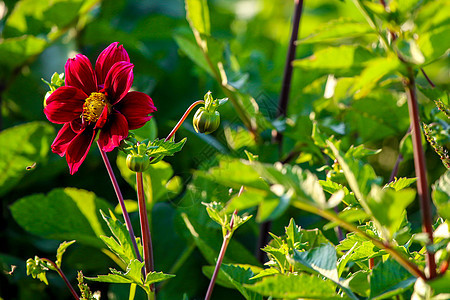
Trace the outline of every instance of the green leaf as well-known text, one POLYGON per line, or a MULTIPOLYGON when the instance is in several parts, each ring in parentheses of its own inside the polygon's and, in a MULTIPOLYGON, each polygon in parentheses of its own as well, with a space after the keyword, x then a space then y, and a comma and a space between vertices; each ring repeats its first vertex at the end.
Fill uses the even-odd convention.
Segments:
POLYGON ((187 19, 192 29, 198 31, 199 33, 209 35, 210 33, 210 21, 208 5, 206 0, 185 0, 185 5, 186 9, 187 19))
POLYGON ((325 192, 328 192, 329 194, 333 194, 341 190, 345 191, 344 192, 344 197, 342 201, 347 205, 351 205, 359 203, 358 202, 355 197, 355 195, 348 190, 348 188, 338 183, 337 183, 330 180, 323 181, 325 180, 319 180, 319 182, 325 192))
POLYGON ((370 284, 370 299, 381 299, 390 298, 394 296, 403 292, 411 287, 417 279, 415 277, 411 277, 411 274, 407 271, 393 259, 389 259, 384 262, 377 264, 374 268, 369 280, 370 284))
POLYGON ((2 39, 0 42, 0 78, 5 78, 8 74, 10 72, 24 64, 31 57, 40 53, 44 50, 48 43, 44 39, 33 36, 23 35, 25 36, 2 39))
POLYGON ((352 90, 355 94, 355 99, 359 99, 363 98, 368 95, 371 90, 376 87, 377 83, 385 76, 393 73, 401 67, 401 63, 398 58, 394 57, 385 57, 381 58, 377 58, 370 61, 362 72, 360 76, 356 77, 356 80, 352 90))
POLYGON ((146 150, 146 154, 150 157, 154 157, 154 160, 160 160, 165 156, 172 156, 177 152, 181 151, 183 147, 187 140, 187 138, 185 138, 180 141, 176 143, 177 142, 170 141, 166 141, 163 139, 156 139, 147 145, 150 149, 146 150))
POLYGON ((419 36, 418 44, 420 49, 425 57, 426 65, 434 61, 442 56, 448 56, 449 52, 448 45, 443 42, 450 34, 450 24, 445 24, 445 25, 435 28, 434 29, 421 34, 419 36))
MULTIPOLYGON (((352 208, 348 207, 346 208, 340 212, 338 214, 339 219, 352 223, 358 221, 363 221, 369 218, 369 215, 363 210, 359 208, 352 208)), ((335 222, 330 222, 325 225, 324 225, 323 229, 326 230, 339 226, 339 224, 335 222)))
POLYGON ((341 40, 347 40, 353 38, 361 37, 365 36, 369 33, 373 33, 373 31, 366 22, 359 22, 349 19, 341 18, 330 21, 316 29, 313 34, 311 34, 307 37, 299 41, 300 44, 323 43, 329 43, 338 42, 341 40))
POLYGON ((370 271, 365 270, 361 270, 352 274, 352 276, 348 279, 349 285, 352 291, 364 297, 368 297, 370 292, 370 286, 368 278, 370 273, 370 271))
POLYGON ((66 241, 65 241, 59 245, 58 249, 57 250, 56 258, 57 258, 56 262, 55 262, 58 267, 61 268, 62 258, 63 255, 69 246, 76 242, 77 241, 73 240, 68 242, 66 241))
POLYGON ((140 262, 136 259, 131 261, 130 261, 125 272, 121 272, 114 269, 110 267, 110 274, 104 275, 99 275, 96 277, 84 277, 87 279, 92 281, 112 283, 134 283, 142 287, 143 286, 142 275, 142 269, 144 265, 144 262, 140 262))
POLYGON ((23 198, 15 202, 10 208, 13 216, 17 223, 27 231, 31 233, 45 238, 63 240, 72 239, 76 240, 80 243, 89 245, 100 248, 105 247, 98 236, 105 235, 105 228, 100 216, 99 209, 107 211, 113 208, 103 199, 97 197, 94 193, 79 189, 72 188, 58 189, 53 190, 46 195, 42 194, 34 194, 23 198))
MULTIPOLYGON (((230 288, 234 288, 238 290, 247 300, 258 299, 262 299, 262 297, 256 293, 248 289, 243 286, 245 284, 252 284, 256 282, 252 277, 255 277, 251 267, 250 266, 240 265, 222 264, 218 276, 217 283, 226 287, 230 288)), ((212 277, 214 267, 209 265, 206 269, 204 266, 203 271, 206 276, 212 277)), ((254 268, 259 269, 258 267, 252 266, 254 268)))
POLYGON ((337 265, 337 258, 336 249, 334 245, 327 243, 316 248, 306 251, 301 252, 297 250, 294 250, 294 254, 292 258, 297 266, 301 265, 329 279, 341 287, 341 288, 350 298, 354 299, 358 299, 352 292, 348 286, 348 284, 341 281, 338 274, 337 265))
POLYGON ((351 45, 344 45, 337 47, 327 47, 317 51, 311 56, 307 58, 296 60, 293 62, 293 66, 300 68, 305 71, 315 70, 325 74, 333 74, 336 76, 349 76, 358 74, 374 56, 370 51, 363 47, 351 45))
POLYGON ((157 272, 153 271, 153 272, 148 273, 146 279, 144 283, 144 285, 149 287, 152 284, 159 282, 175 277, 176 275, 169 274, 165 274, 162 272, 157 272))
POLYGON ((434 203, 440 216, 445 219, 450 220, 450 171, 448 171, 440 177, 433 186, 432 197, 434 203))
POLYGON ((17 185, 27 172, 27 168, 35 163, 38 169, 40 163, 46 163, 52 140, 55 134, 53 128, 50 124, 42 122, 31 122, 29 123, 20 125, 3 130, 0 134, 0 157, 2 158, 0 161, 0 196, 5 194, 17 185))
POLYGON ((395 191, 399 191, 407 187, 418 180, 415 178, 410 178, 402 177, 400 178, 395 178, 394 181, 392 181, 386 184, 384 187, 385 188, 389 187, 394 189, 395 191))
POLYGON ((107 246, 127 265, 133 260, 137 258, 132 242, 130 235, 128 232, 126 225, 117 220, 110 211, 111 217, 106 216, 102 211, 100 211, 102 216, 109 228, 114 237, 101 236, 100 237, 107 246))
POLYGON ((395 191, 390 189, 384 190, 379 187, 374 185, 368 198, 367 199, 367 203, 374 217, 387 231, 382 230, 384 237, 391 239, 398 230, 399 230, 406 215, 406 207, 414 201, 416 193, 414 189, 404 189, 400 191, 395 191))
POLYGON ((315 275, 311 275, 303 273, 297 275, 292 274, 288 275, 281 274, 265 277, 259 282, 253 285, 246 284, 243 286, 248 289, 256 292, 266 297, 270 297, 288 299, 306 298, 309 299, 341 299, 341 297, 336 294, 335 286, 332 282, 322 279, 315 275))

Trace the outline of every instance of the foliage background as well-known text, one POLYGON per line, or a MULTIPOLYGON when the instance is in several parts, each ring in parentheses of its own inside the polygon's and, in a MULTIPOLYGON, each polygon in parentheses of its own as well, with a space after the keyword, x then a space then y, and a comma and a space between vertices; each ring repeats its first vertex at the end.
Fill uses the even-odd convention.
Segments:
MULTIPOLYGON (((49 124, 42 111, 42 102, 47 89, 41 78, 48 80, 54 72, 63 72, 65 61, 76 53, 84 53, 93 62, 104 47, 114 41, 122 42, 134 64, 134 89, 150 94, 158 110, 151 124, 141 131, 143 135, 165 137, 190 103, 201 98, 210 89, 215 97, 225 97, 213 78, 189 59, 176 43, 175 37, 185 35, 188 30, 183 0, 153 1, 125 0, 85 1, 8 0, 0 2, 0 72, 1 130, 31 122, 28 128, 0 139, 0 195, 1 199, 0 266, 6 271, 12 263, 18 267, 13 276, 0 273, 0 297, 7 299, 71 299, 57 274, 49 275, 50 287, 25 276, 25 260, 36 255, 52 258, 60 240, 43 238, 47 233, 30 234, 13 219, 10 207, 19 199, 37 193, 47 193, 55 188, 73 187, 93 192, 115 208, 115 197, 97 149, 92 149, 76 176, 70 176, 65 160, 50 152, 49 146, 59 128, 49 124), (25 172, 23 166, 38 162, 34 169, 25 172)), ((210 280, 202 274, 202 266, 209 264, 195 247, 179 213, 187 211, 201 220, 204 213, 194 212, 202 200, 185 187, 193 180, 193 169, 206 169, 217 164, 211 157, 218 153, 243 158, 244 154, 236 145, 239 139, 226 134, 227 129, 235 129, 239 121, 231 105, 227 105, 222 112, 222 130, 209 137, 197 135, 188 123, 177 133, 178 137, 188 137, 188 142, 181 153, 166 159, 174 170, 169 192, 160 196, 152 211, 152 229, 155 250, 156 270, 169 273, 176 260, 188 249, 189 257, 160 293, 161 299, 180 299, 185 292, 192 298, 202 298, 210 280)), ((227 50, 230 54, 230 80, 254 97, 267 118, 274 120, 288 44, 293 1, 269 0, 209 0, 212 35, 228 44, 227 50)), ((311 123, 306 120, 313 111, 329 134, 339 135, 347 145, 363 143, 370 149, 383 149, 382 153, 370 158, 370 163, 386 183, 398 155, 400 143, 409 125, 406 102, 392 93, 343 107, 323 97, 327 71, 305 67, 294 70, 289 115, 296 116, 285 140, 286 153, 299 142, 294 136, 306 137, 311 135, 311 123)), ((351 1, 320 0, 306 1, 300 29, 301 39, 314 33, 329 20, 340 17, 365 22, 351 1)), ((87 243, 77 243, 66 255, 63 267, 73 279, 77 269, 83 269, 85 275, 105 274, 114 263, 96 247, 87 243)), ((271 231, 280 235, 292 215, 298 224, 307 228, 321 228, 324 223, 320 218, 289 208, 282 216, 274 220, 271 231)), ((439 60, 425 67, 427 73, 438 86, 449 88, 449 61, 439 60)), ((254 221, 240 230, 235 238, 252 254, 256 251, 258 224, 254 221)), ((274 162, 278 157, 270 143, 270 130, 261 133, 265 142, 263 147, 251 149, 265 161, 274 162)), ((430 182, 434 182, 444 171, 437 155, 428 148, 426 152, 430 182)), ((197 179, 194 186, 204 189, 218 199, 227 199, 229 188, 208 184, 208 179, 197 179)), ((296 58, 304 58, 328 46, 318 43, 300 43, 296 58)), ((404 150, 405 161, 400 165, 399 176, 413 177, 412 149, 404 150)), ((124 299, 122 286, 112 286, 108 291, 106 286, 92 283, 93 289, 99 289, 111 299, 124 299)), ((170 166, 164 163, 155 174, 163 187, 172 175, 170 166)), ((216 286, 215 299, 239 297, 236 291, 216 286)), ((298 159, 304 168, 314 169, 320 165, 316 157, 306 156, 298 159)), ((135 192, 125 179, 118 178, 126 199, 135 199, 135 192)), ((409 209, 413 229, 417 231, 421 224, 415 203, 409 209)), ((217 229, 217 239, 211 238, 218 251, 220 244, 219 229, 208 224, 202 230, 217 229)), ((428 115, 434 105, 421 96, 424 113, 428 115)), ((351 76, 362 70, 350 64, 343 72, 351 76)), ((336 240, 333 230, 324 232, 332 240, 336 240)), ((420 75, 417 82, 424 87, 428 84, 420 75)), ((137 229, 137 216, 134 212, 132 217, 137 229)), ((110 156, 112 162, 117 154, 115 150, 110 156)), ((340 104, 347 104, 346 99, 339 99, 340 104)))

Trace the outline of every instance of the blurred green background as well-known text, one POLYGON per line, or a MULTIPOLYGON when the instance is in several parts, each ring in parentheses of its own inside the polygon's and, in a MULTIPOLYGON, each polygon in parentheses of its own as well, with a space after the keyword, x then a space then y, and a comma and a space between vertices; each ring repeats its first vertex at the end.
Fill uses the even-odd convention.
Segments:
MULTIPOLYGON (((70 295, 56 274, 49 274, 50 287, 25 275, 25 260, 36 255, 52 258, 59 243, 58 239, 46 239, 26 231, 13 219, 10 208, 18 199, 36 193, 47 193, 55 188, 73 187, 91 191, 115 208, 116 198, 97 149, 93 148, 78 172, 70 177, 65 160, 50 152, 49 147, 59 127, 49 123, 43 113, 43 98, 48 88, 40 79, 49 80, 53 72, 63 72, 66 59, 82 52, 94 63, 97 55, 114 40, 124 45, 134 65, 134 89, 149 94, 158 108, 152 122, 139 133, 151 137, 165 137, 189 105, 210 90, 219 98, 225 97, 214 78, 190 60, 184 51, 180 50, 174 38, 186 36, 190 32, 183 0, 149 1, 129 0, 81 1, 9 0, 0 2, 0 67, 1 131, 30 122, 29 126, 2 136, 0 147, 0 195, 1 199, 0 236, 0 297, 7 299, 70 299, 70 295), (17 266, 13 276, 5 274, 11 264, 17 266), (37 163, 32 170, 26 171, 23 165, 37 163)), ((269 0, 210 0, 211 35, 226 44, 225 51, 228 55, 229 80, 256 99, 265 117, 274 120, 289 38, 293 1, 269 0)), ((208 138, 195 133, 189 121, 177 132, 177 138, 188 137, 188 141, 181 153, 166 159, 168 163, 161 166, 166 172, 161 187, 175 174, 170 191, 154 207, 152 212, 153 240, 155 251, 156 270, 169 273, 175 261, 187 250, 190 256, 176 273, 177 277, 167 282, 160 294, 161 299, 180 299, 185 292, 192 299, 202 299, 209 281, 200 268, 207 263, 198 250, 191 246, 192 242, 179 216, 179 208, 186 206, 186 185, 191 182, 194 169, 205 169, 216 164, 210 158, 216 153, 225 153, 231 156, 243 157, 223 130, 240 123, 232 106, 227 104, 222 111, 222 129, 208 138)), ((367 127, 377 130, 356 136, 356 130, 364 131, 365 122, 359 116, 374 113, 365 106, 359 107, 362 111, 350 112, 324 99, 322 92, 327 79, 322 72, 295 69, 294 73, 289 114, 296 117, 285 142, 286 153, 296 142, 292 135, 310 135, 310 126, 302 131, 303 117, 315 112, 330 129, 326 134, 349 134, 348 143, 364 143, 370 148, 383 150, 382 154, 371 161, 377 172, 387 180, 398 154, 399 144, 409 125, 406 104, 398 102, 394 110, 381 111, 370 120, 386 117, 385 121, 367 127)), ((306 1, 300 29, 300 38, 308 36, 329 20, 341 17, 361 22, 365 21, 350 1, 321 0, 306 1)), ((114 263, 97 248, 80 243, 72 246, 66 255, 63 268, 73 281, 76 270, 82 269, 86 275, 105 274, 114 263)), ((437 85, 449 87, 448 61, 440 60, 424 68, 437 85)), ((257 228, 255 223, 240 231, 237 237, 251 254, 256 250, 257 228)), ((90 283, 93 290, 101 289, 103 299, 126 299, 127 290, 120 286, 110 286, 90 283)), ((438 157, 430 150, 427 155, 431 183, 444 171, 438 157)), ((300 43, 296 58, 303 58, 326 46, 312 43, 300 43)), ((113 162, 125 199, 135 199, 135 192, 120 175, 119 171, 113 162)), ((217 286, 214 299, 228 299, 239 296, 237 292, 217 286)), ((412 155, 408 155, 401 167, 399 175, 413 177, 412 155)), ((299 225, 316 227, 322 222, 316 217, 302 215, 299 225)), ((259 153, 267 161, 277 161, 276 151, 268 146, 259 153)), ((273 223, 273 232, 279 232, 293 212, 289 212, 273 223)), ((270 129, 260 134, 270 145, 270 129)), ((213 190, 226 198, 227 188, 213 190)), ((197 179, 195 185, 200 187, 208 182, 197 179)), ((419 84, 427 85, 424 77, 418 77, 419 84)), ((114 163, 117 150, 108 155, 114 163)), ((134 212, 132 218, 137 227, 137 216, 134 212)), ((412 218, 411 222, 417 227, 419 221, 412 218)), ((432 110, 428 102, 424 112, 432 110)))

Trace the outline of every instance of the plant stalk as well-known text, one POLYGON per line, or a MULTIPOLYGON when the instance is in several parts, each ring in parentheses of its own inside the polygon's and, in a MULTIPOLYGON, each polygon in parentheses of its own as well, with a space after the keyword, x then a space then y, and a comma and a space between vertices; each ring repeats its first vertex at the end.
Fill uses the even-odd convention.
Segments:
POLYGON ((97 143, 98 147, 106 168, 111 181, 119 203, 121 208, 127 229, 130 235, 134 250, 139 261, 142 261, 138 248, 134 232, 129 215, 125 206, 124 200, 119 186, 108 158, 106 153, 102 150, 100 145, 97 143))
POLYGON ((202 100, 199 100, 190 105, 178 122, 176 125, 165 139, 166 142, 171 139, 176 132, 180 127, 194 107, 198 105, 206 103, 202 100))
MULTIPOLYGON (((428 245, 433 245, 433 237, 432 216, 431 207, 426 174, 426 164, 424 152, 422 145, 420 121, 419 116, 419 112, 415 84, 415 79, 412 67, 407 65, 408 77, 404 79, 404 85, 407 97, 411 127, 411 132, 412 136, 415 171, 417 179, 417 189, 420 202, 422 221, 422 226, 423 230, 428 236, 428 245)), ((427 266, 429 270, 429 278, 431 279, 436 276, 436 266, 434 254, 427 249, 426 257, 427 259, 427 266)))
MULTIPOLYGON (((224 257, 225 255, 226 250, 231 239, 232 233, 233 232, 227 231, 226 235, 224 236, 222 245, 214 271, 212 278, 208 287, 207 293, 205 297, 205 300, 209 300, 211 297, 214 286, 224 257)), ((231 229, 233 228, 234 218, 234 217, 237 212, 238 211, 235 211, 232 216, 231 220, 230 221, 230 225, 231 229)), ((243 185, 240 190, 241 194, 243 190, 243 185)))
POLYGON ((282 85, 279 102, 277 115, 280 116, 286 117, 287 113, 287 109, 289 100, 289 96, 292 78, 293 68, 292 63, 295 58, 296 48, 296 43, 298 36, 300 21, 302 15, 303 5, 303 0, 294 0, 295 4, 294 13, 292 24, 292 30, 285 65, 283 78, 282 85))
POLYGON ((78 300, 79 300, 79 297, 74 289, 63 272, 62 271, 54 262, 49 259, 45 258, 41 258, 41 260, 45 261, 53 266, 56 270, 60 276, 64 281, 66 285, 75 299, 78 300))
MULTIPOLYGON (((147 212, 146 203, 143 185, 143 179, 142 172, 136 172, 137 191, 138 199, 139 210, 141 230, 142 241, 143 247, 143 251, 145 266, 145 274, 147 275, 154 271, 153 253, 151 236, 147 212)), ((152 293, 154 293, 154 283, 150 287, 152 293)))

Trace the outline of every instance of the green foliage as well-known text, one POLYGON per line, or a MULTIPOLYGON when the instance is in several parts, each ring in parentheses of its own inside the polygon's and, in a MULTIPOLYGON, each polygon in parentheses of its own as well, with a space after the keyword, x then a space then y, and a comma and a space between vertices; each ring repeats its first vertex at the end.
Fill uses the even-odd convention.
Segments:
POLYGON ((105 228, 102 223, 99 209, 107 211, 113 208, 104 200, 97 197, 94 193, 83 190, 72 188, 66 188, 64 189, 54 189, 46 195, 42 194, 36 194, 25 197, 15 202, 10 208, 13 216, 18 224, 30 233, 46 238, 63 240, 68 238, 77 240, 80 243, 96 247, 103 247, 102 243, 99 237, 105 234, 105 228))
POLYGON ((32 122, 16 126, 0 132, 0 144, 2 145, 0 149, 0 156, 3 158, 0 161, 0 196, 4 195, 18 184, 28 171, 28 167, 33 168, 32 165, 35 164, 39 167, 40 163, 45 164, 48 158, 49 147, 51 143, 51 139, 54 135, 54 130, 49 124, 38 122, 32 122))

